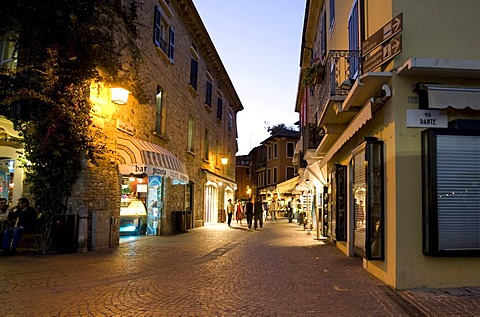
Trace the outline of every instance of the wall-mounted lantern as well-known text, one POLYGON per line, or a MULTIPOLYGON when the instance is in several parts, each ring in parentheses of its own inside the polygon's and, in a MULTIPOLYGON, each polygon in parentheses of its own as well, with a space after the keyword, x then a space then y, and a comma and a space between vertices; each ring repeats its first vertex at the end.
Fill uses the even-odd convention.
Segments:
POLYGON ((224 166, 228 164, 228 158, 226 157, 222 157, 221 160, 221 164, 224 165, 224 166))
POLYGON ((127 90, 123 88, 116 87, 114 88, 110 88, 111 92, 111 101, 116 104, 121 105, 123 105, 127 103, 130 92, 127 90))

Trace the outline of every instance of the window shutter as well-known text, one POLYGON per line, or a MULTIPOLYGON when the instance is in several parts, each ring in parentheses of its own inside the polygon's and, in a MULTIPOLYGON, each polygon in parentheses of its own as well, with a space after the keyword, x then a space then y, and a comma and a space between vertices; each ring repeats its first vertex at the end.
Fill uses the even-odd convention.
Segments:
MULTIPOLYGON (((352 10, 348 23, 349 41, 349 51, 359 51, 359 26, 358 7, 358 3, 359 2, 355 1, 352 10)), ((354 79, 358 76, 359 70, 359 60, 354 56, 350 58, 349 57, 350 77, 354 79)))
POLYGON ((191 66, 190 81, 190 85, 196 90, 197 90, 197 86, 198 70, 198 61, 192 58, 191 61, 191 66))
POLYGON ((326 14, 327 13, 323 12, 322 16, 320 36, 321 36, 321 53, 322 59, 323 59, 327 52, 327 41, 326 20, 326 14))
POLYGON ((478 185, 480 181, 480 135, 436 135, 436 152, 430 154, 436 156, 436 163, 434 167, 436 176, 436 189, 433 193, 437 204, 437 226, 438 252, 453 251, 480 251, 480 189, 478 185))
POLYGON ((366 202, 366 180, 365 157, 365 151, 364 149, 354 155, 353 162, 354 171, 353 180, 354 213, 354 247, 358 250, 361 255, 365 255, 366 229, 365 204, 366 202))
POLYGON ((153 40, 155 45, 159 47, 160 47, 161 35, 161 13, 158 7, 156 6, 155 5, 154 22, 154 29, 153 40))
POLYGON ((173 63, 174 59, 175 39, 175 33, 173 27, 170 27, 169 36, 169 47, 168 56, 173 63))

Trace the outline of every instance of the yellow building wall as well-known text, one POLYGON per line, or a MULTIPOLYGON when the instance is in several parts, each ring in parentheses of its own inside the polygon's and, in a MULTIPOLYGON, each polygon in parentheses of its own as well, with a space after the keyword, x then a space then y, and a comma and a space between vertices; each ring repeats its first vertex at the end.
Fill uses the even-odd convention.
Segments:
MULTIPOLYGON (((418 109, 418 94, 412 91, 413 84, 420 82, 438 82, 448 84, 480 86, 480 81, 475 79, 453 78, 396 76, 396 69, 413 57, 437 59, 450 59, 471 60, 480 59, 480 32, 478 32, 478 12, 480 12, 480 1, 476 0, 453 1, 449 0, 365 0, 367 19, 365 25, 366 37, 370 36, 399 14, 403 12, 402 52, 394 58, 393 62, 383 66, 384 71, 391 71, 394 75, 388 84, 392 90, 392 97, 374 112, 371 119, 353 136, 342 147, 328 163, 328 170, 335 162, 348 165, 352 150, 363 142, 365 136, 374 136, 384 142, 384 161, 385 261, 362 261, 366 270, 387 284, 397 289, 404 289, 426 287, 455 287, 480 285, 480 257, 435 257, 427 256, 422 253, 422 199, 421 132, 424 128, 406 128, 406 109, 418 109)), ((336 7, 335 26, 331 35, 327 33, 329 50, 348 48, 348 19, 353 1, 335 1, 336 7)), ((479 113, 469 110, 456 110, 448 109, 448 120, 467 118, 472 119, 480 119, 479 113)), ((336 246, 346 254, 350 254, 347 242, 339 242, 336 246)))
POLYGON ((394 16, 403 11, 402 49, 401 58, 397 58, 397 61, 405 60, 410 57, 422 57, 446 59, 479 59, 480 41, 480 35, 478 31, 478 22, 480 6, 480 2, 476 0, 462 0, 458 1, 444 0, 397 0, 393 2, 393 12, 394 16))
MULTIPOLYGON (((480 37, 476 30, 480 1, 468 0, 458 2, 448 1, 424 1, 408 0, 396 1, 366 0, 366 7, 368 11, 366 25, 367 37, 374 33, 399 13, 403 11, 402 53, 395 58, 395 62, 387 67, 387 71, 394 71, 394 77, 391 84, 393 95, 358 134, 375 136, 384 141, 385 175, 385 261, 364 261, 365 269, 386 283, 398 289, 425 287, 450 287, 480 285, 480 259, 473 257, 433 257, 422 255, 422 203, 421 134, 422 128, 406 128, 406 108, 418 109, 418 103, 412 103, 412 97, 419 97, 411 90, 414 84, 420 82, 437 82, 461 85, 480 85, 478 80, 458 78, 412 78, 395 76, 395 69, 412 57, 448 59, 479 59, 480 37), (462 47, 469 49, 458 49, 462 47)), ((464 118, 472 119, 472 111, 448 110, 449 120, 464 118)))

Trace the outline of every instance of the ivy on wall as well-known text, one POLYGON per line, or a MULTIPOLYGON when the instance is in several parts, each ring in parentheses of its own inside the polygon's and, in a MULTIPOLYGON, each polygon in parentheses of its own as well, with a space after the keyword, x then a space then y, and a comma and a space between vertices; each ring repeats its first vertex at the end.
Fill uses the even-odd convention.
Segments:
POLYGON ((141 58, 139 49, 135 43, 137 37, 138 1, 131 0, 129 5, 123 6, 121 0, 56 0, 42 1, 20 0, 1 0, 0 5, 0 35, 15 43, 18 60, 17 67, 10 70, 0 69, 0 113, 12 121, 16 130, 20 132, 24 148, 23 164, 25 175, 25 182, 34 205, 45 217, 43 237, 43 249, 47 251, 53 215, 65 213, 72 186, 76 181, 81 170, 81 158, 86 156, 92 163, 102 152, 105 147, 94 139, 91 132, 91 103, 89 99, 90 86, 92 82, 123 83, 141 100, 142 92, 137 88, 139 81, 135 78, 141 58), (115 38, 122 33, 122 39, 115 38))

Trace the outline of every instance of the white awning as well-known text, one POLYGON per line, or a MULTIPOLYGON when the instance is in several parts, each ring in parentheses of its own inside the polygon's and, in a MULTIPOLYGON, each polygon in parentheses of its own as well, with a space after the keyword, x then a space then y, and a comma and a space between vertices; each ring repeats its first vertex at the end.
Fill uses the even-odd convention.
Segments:
POLYGON ((326 179, 324 177, 321 172, 318 162, 314 162, 314 163, 307 166, 307 170, 309 174, 309 178, 312 182, 313 180, 313 185, 318 188, 325 186, 327 183, 326 179))
POLYGON ((157 175, 174 179, 187 184, 189 180, 186 167, 174 154, 160 146, 152 143, 131 137, 125 138, 119 137, 117 140, 117 160, 119 164, 119 170, 122 175, 137 174, 157 175))
POLYGON ((281 194, 286 194, 284 193, 290 194, 292 193, 297 185, 300 178, 301 177, 297 175, 297 176, 287 180, 281 183, 277 184, 277 192, 281 194))
POLYGON ((298 192, 309 191, 313 189, 305 183, 304 183, 297 185, 295 188, 295 192, 298 192))
POLYGON ((480 110, 480 87, 456 86, 452 86, 429 84, 423 84, 421 88, 426 89, 428 96, 428 108, 433 109, 445 109, 449 107, 456 109, 463 109, 468 108, 476 110, 480 110))
POLYGON ((328 162, 337 151, 360 129, 366 122, 372 118, 372 104, 369 100, 362 109, 350 123, 344 131, 338 138, 333 145, 319 163, 319 167, 321 168, 328 163, 328 162))

